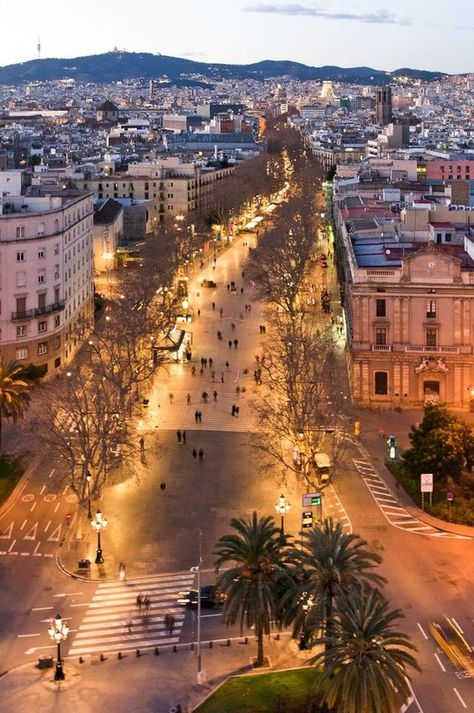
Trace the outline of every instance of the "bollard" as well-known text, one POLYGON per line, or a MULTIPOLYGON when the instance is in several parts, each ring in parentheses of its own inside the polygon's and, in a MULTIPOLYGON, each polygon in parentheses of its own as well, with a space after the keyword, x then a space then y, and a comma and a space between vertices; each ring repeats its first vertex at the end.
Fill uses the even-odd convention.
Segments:
POLYGON ((227 647, 230 647, 231 645, 231 640, 229 639, 227 639, 227 647))
POLYGON ((136 656, 137 658, 140 657, 141 653, 140 655, 140 651, 138 648, 136 651, 136 656))
POLYGON ((79 662, 80 664, 84 663, 84 659, 81 655, 79 658, 79 662))
POLYGON ((118 660, 121 660, 123 658, 122 653, 120 650, 118 653, 118 660))
POLYGON ((213 647, 213 642, 211 641, 209 641, 209 648, 212 649, 213 647))
POLYGON ((175 643, 173 646, 173 652, 175 652, 176 654, 177 650, 177 646, 175 643))
POLYGON ((154 652, 156 656, 159 656, 159 648, 157 647, 156 646, 154 652))

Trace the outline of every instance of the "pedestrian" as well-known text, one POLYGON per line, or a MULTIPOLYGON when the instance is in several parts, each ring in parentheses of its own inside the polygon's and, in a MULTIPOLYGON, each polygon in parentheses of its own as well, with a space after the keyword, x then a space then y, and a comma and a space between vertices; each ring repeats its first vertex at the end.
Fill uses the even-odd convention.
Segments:
POLYGON ((217 401, 218 393, 215 389, 213 392, 213 397, 215 403, 217 401))
POLYGON ((241 274, 242 280, 245 276, 245 271, 242 271, 241 274))
POLYGON ((193 365, 191 369, 191 372, 192 376, 195 376, 195 373, 196 369, 194 365, 193 365))
POLYGON ((211 358, 210 357, 208 361, 209 362, 209 366, 212 370, 213 363, 213 359, 211 358))
POLYGON ((202 413, 199 409, 198 413, 198 417, 199 423, 202 423, 202 413))
POLYGON ((230 367, 228 360, 227 362, 226 360, 225 364, 227 371, 230 367))
POLYGON ((150 609, 151 603, 151 601, 147 594, 143 601, 146 613, 148 613, 150 609))
POLYGON ((136 598, 136 605, 140 612, 143 602, 143 594, 141 593, 139 593, 136 598))
POLYGON ((241 287, 240 290, 241 295, 243 295, 244 291, 244 289, 245 288, 241 287))
POLYGON ((220 308, 220 317, 224 316, 223 315, 223 308, 220 308))
POLYGON ((222 340, 223 336, 222 338, 222 333, 219 331, 217 331, 217 336, 218 340, 222 340))
POLYGON ((176 436, 177 434, 177 440, 178 444, 181 444, 182 440, 182 435, 180 430, 178 430, 176 436))
POLYGON ((211 374, 211 380, 214 384, 215 380, 215 371, 212 371, 211 374))
POLYGON ((163 497, 165 494, 166 488, 166 484, 165 482, 161 482, 160 485, 160 492, 161 490, 163 497))
POLYGON ((234 339, 233 342, 235 348, 239 347, 238 346, 238 339, 234 339))
POLYGON ((204 391, 202 393, 202 399, 206 404, 208 400, 208 393, 204 391))
POLYGON ((204 358, 204 368, 207 368, 208 363, 208 359, 206 358, 204 358))
POLYGON ((197 424, 199 420, 199 411, 197 410, 195 410, 195 423, 197 424))
POLYGON ((203 461, 204 453, 204 452, 202 448, 200 448, 198 454, 200 463, 201 462, 203 461))
POLYGON ((199 318, 201 314, 201 310, 199 308, 197 311, 197 315, 199 318))
POLYGON ((224 383, 224 374, 225 373, 221 372, 221 383, 224 383))
POLYGON ((189 406, 191 403, 191 396, 188 392, 187 397, 187 405, 189 406))
POLYGON ((170 405, 172 405, 174 400, 174 396, 171 392, 169 395, 169 399, 170 405))
POLYGON ((266 327, 264 324, 262 327, 262 333, 265 334, 266 334, 266 327))
POLYGON ((194 448, 192 452, 193 459, 194 458, 196 458, 198 454, 197 453, 196 449, 194 448))
POLYGON ((240 395, 240 386, 236 386, 235 392, 236 390, 236 396, 239 397, 240 395))
POLYGON ((212 309, 214 312, 215 308, 215 302, 212 302, 212 309))
POLYGON ((236 408, 234 404, 233 403, 231 410, 231 414, 233 418, 235 415, 235 408, 236 408))
POLYGON ((231 328, 233 332, 235 329, 235 323, 231 323, 231 328))
POLYGON ((227 287, 227 288, 228 293, 230 289, 230 285, 228 282, 227 287))
POLYGON ((143 454, 145 449, 144 444, 145 444, 144 437, 142 436, 139 441, 140 448, 140 452, 143 454))
POLYGON ((182 433, 182 441, 185 446, 186 444, 186 431, 183 430, 182 433))
POLYGON ((235 416, 238 417, 239 415, 239 406, 235 406, 235 416))
POLYGON ((255 358, 257 364, 261 363, 260 362, 260 358, 259 355, 256 355, 255 358))
POLYGON ((232 340, 229 340, 228 343, 229 348, 232 348, 232 340))
POLYGON ((204 370, 201 366, 200 372, 200 376, 202 377, 204 373, 204 370))
POLYGON ((126 570, 125 569, 125 563, 121 561, 119 565, 119 579, 120 581, 124 581, 125 579, 126 570))

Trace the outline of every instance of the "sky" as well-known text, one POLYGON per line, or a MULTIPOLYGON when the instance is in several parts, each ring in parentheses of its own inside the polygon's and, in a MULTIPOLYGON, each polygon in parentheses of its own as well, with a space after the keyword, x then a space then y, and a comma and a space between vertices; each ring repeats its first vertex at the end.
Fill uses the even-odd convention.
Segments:
POLYGON ((0 14, 3 32, 0 47, 0 66, 35 59, 39 37, 42 57, 73 57, 110 51, 115 47, 129 51, 158 53, 210 62, 247 63, 268 59, 294 60, 311 65, 368 66, 389 71, 404 67, 444 71, 450 73, 474 72, 473 38, 474 34, 474 0, 400 0, 389 2, 378 0, 305 0, 290 2, 275 0, 145 0, 134 3, 127 0, 27 0, 18 7, 9 0, 0 0, 0 14))

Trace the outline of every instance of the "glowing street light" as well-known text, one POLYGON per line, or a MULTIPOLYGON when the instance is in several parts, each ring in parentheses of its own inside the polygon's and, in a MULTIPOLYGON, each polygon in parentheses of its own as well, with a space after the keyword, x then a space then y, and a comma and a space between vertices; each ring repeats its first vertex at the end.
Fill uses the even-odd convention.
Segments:
POLYGON ((281 518, 281 535, 284 535, 284 518, 285 514, 289 511, 291 507, 290 503, 288 503, 284 494, 281 494, 278 502, 275 506, 275 510, 280 514, 281 518))
POLYGON ((65 622, 63 622, 61 615, 58 613, 51 624, 49 625, 48 632, 53 642, 57 644, 57 658, 54 679, 56 681, 64 680, 65 676, 63 668, 63 663, 61 657, 61 642, 67 638, 69 632, 69 628, 65 622))
POLYGON ((102 564, 104 561, 103 554, 101 546, 101 531, 106 527, 108 522, 106 518, 102 514, 100 510, 99 510, 91 521, 91 525, 97 532, 98 537, 97 550, 95 562, 97 564, 102 564))

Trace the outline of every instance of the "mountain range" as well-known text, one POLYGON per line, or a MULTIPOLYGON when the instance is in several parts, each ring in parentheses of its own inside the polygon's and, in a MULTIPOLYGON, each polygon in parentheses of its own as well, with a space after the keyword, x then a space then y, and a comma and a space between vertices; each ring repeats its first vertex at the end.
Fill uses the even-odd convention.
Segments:
POLYGON ((377 84, 389 82, 400 76, 427 81, 435 80, 448 75, 444 73, 404 68, 389 72, 368 67, 343 68, 336 66, 315 67, 292 61, 266 60, 251 64, 224 64, 203 62, 157 54, 115 51, 106 53, 67 59, 45 58, 0 67, 0 84, 15 85, 26 82, 55 80, 72 78, 79 82, 107 83, 140 78, 148 80, 166 77, 169 83, 187 84, 191 85, 221 79, 232 79, 239 80, 252 79, 261 81, 272 78, 289 77, 298 80, 327 80, 366 84, 377 84))

